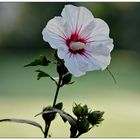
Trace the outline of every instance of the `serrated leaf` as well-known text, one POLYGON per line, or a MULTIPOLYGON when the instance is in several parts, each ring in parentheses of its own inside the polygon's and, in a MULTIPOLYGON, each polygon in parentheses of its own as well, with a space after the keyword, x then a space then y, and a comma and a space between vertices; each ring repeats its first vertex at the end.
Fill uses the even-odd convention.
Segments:
POLYGON ((50 75, 40 70, 36 70, 37 73, 38 71, 37 80, 38 80, 43 77, 50 77, 50 75))
POLYGON ((40 78, 47 77, 48 77, 53 81, 54 81, 57 86, 57 80, 54 80, 56 79, 50 76, 50 75, 45 72, 40 70, 36 70, 37 73, 38 71, 37 80, 40 80, 40 78))
POLYGON ((41 125, 38 123, 34 121, 30 120, 20 119, 11 118, 9 119, 4 119, 0 120, 0 122, 9 122, 22 123, 29 124, 37 127, 40 128, 43 133, 44 133, 44 132, 41 125))
POLYGON ((50 63, 52 62, 48 60, 47 60, 45 56, 44 55, 40 55, 40 56, 30 63, 24 66, 24 67, 33 66, 41 65, 42 66, 46 66, 50 63))

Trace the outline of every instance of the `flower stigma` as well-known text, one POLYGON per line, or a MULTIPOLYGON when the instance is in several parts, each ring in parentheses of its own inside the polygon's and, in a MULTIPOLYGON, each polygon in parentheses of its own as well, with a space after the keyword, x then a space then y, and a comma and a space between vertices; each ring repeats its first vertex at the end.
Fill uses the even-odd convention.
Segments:
POLYGON ((79 49, 84 49, 86 46, 86 44, 82 42, 71 42, 70 45, 70 49, 72 49, 74 51, 81 50, 79 49))

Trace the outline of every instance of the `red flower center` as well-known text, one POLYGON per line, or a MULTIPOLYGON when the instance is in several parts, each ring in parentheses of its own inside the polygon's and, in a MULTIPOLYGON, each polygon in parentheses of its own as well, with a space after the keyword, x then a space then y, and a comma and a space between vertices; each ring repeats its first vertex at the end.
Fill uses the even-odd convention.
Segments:
POLYGON ((85 49, 83 47, 85 43, 86 45, 86 43, 85 39, 79 37, 78 32, 77 34, 76 32, 72 34, 70 38, 66 39, 66 45, 68 46, 69 50, 72 54, 77 54, 78 53, 82 55, 84 55, 85 49), (76 46, 76 41, 77 43, 78 46, 76 46))

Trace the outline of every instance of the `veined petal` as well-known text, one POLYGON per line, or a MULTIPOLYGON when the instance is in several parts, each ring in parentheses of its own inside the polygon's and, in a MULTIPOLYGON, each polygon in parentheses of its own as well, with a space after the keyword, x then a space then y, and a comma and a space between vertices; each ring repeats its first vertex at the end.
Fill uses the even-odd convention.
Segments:
POLYGON ((102 55, 106 56, 109 55, 112 50, 114 45, 113 44, 113 40, 109 38, 107 40, 103 41, 97 41, 89 43, 87 43, 86 47, 86 51, 92 53, 96 54, 97 55, 102 55))
POLYGON ((56 49, 58 48, 62 48, 66 47, 65 42, 65 38, 69 37, 70 35, 69 28, 68 28, 66 23, 63 19, 62 17, 56 17, 52 19, 51 19, 43 30, 42 32, 43 36, 43 39, 51 45, 51 47, 56 49))
POLYGON ((95 23, 94 19, 92 20, 85 26, 84 25, 84 29, 83 27, 79 32, 79 36, 82 38, 87 39, 89 36, 90 38, 90 34, 91 35, 93 30, 95 27, 95 23))
POLYGON ((66 48, 60 48, 57 50, 57 54, 60 59, 64 59, 65 55, 68 55, 69 52, 68 47, 64 47, 66 48))
POLYGON ((94 19, 95 23, 95 28, 93 30, 93 35, 109 35, 110 30, 109 29, 108 25, 107 24, 104 20, 97 18, 94 19))
POLYGON ((77 54, 75 57, 77 65, 77 66, 79 70, 84 72, 87 71, 88 67, 88 62, 85 60, 83 55, 77 54))
POLYGON ((95 64, 97 63, 93 63, 96 61, 93 61, 92 57, 89 55, 90 56, 86 55, 88 56, 81 55, 77 55, 77 64, 80 70, 84 72, 85 71, 98 70, 101 68, 97 65, 95 64))
POLYGON ((98 62, 98 60, 97 62, 95 58, 94 60, 92 56, 85 56, 78 54, 74 55, 70 54, 69 55, 65 55, 64 57, 65 65, 68 69, 70 73, 74 75, 76 77, 78 77, 83 75, 87 72, 86 71, 98 70, 102 69, 103 65, 102 67, 103 64, 98 62))
POLYGON ((90 42, 100 40, 106 40, 104 39, 109 38, 109 33, 110 31, 108 26, 106 22, 101 19, 97 18, 95 18, 90 22, 89 23, 89 24, 83 28, 79 34, 80 34, 80 37, 85 38, 87 42, 90 42))
POLYGON ((87 71, 98 70, 101 68, 99 66, 94 59, 93 60, 92 54, 87 54, 86 56, 82 55, 77 56, 79 57, 78 61, 79 59, 78 63, 79 61, 78 65, 79 63, 79 69, 82 71, 87 71), (81 65, 82 63, 82 67, 81 65))
POLYGON ((91 61, 92 59, 92 63, 97 66, 100 70, 104 70, 110 63, 111 58, 110 55, 106 56, 100 55, 100 56, 93 53, 94 54, 91 54, 89 58, 90 58, 91 61))
POLYGON ((66 5, 63 10, 61 14, 63 18, 64 18, 69 25, 70 29, 71 27, 71 32, 76 32, 76 31, 78 32, 87 25, 88 25, 88 24, 92 19, 93 21, 94 16, 92 14, 87 8, 83 7, 78 7, 71 5, 66 5))
POLYGON ((110 63, 111 59, 111 56, 110 55, 106 56, 98 56, 94 55, 94 59, 98 60, 98 62, 100 65, 101 70, 105 70, 110 63))
POLYGON ((76 56, 69 53, 70 54, 65 55, 64 59, 65 63, 64 63, 70 73, 74 75, 76 77, 78 77, 85 74, 86 72, 85 71, 81 71, 78 66, 78 62, 76 56))

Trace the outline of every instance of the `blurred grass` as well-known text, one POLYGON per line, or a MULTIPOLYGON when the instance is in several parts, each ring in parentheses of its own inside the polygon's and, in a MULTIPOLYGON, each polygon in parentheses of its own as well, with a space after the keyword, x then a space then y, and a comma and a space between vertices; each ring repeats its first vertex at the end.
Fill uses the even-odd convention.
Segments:
MULTIPOLYGON (((117 84, 114 84, 113 80, 109 74, 107 70, 103 71, 88 72, 86 75, 79 78, 73 78, 74 81, 76 81, 73 85, 64 87, 61 91, 58 98, 58 102, 60 101, 64 102, 64 107, 65 111, 72 113, 71 109, 74 102, 79 103, 86 104, 92 108, 90 109, 105 111, 104 120, 100 127, 94 128, 89 132, 80 137, 140 137, 140 110, 139 112, 140 104, 139 100, 140 98, 140 69, 139 54, 134 51, 127 51, 115 50, 112 54, 112 60, 109 68, 112 72, 117 80, 117 84)), ((34 115, 42 110, 42 107, 48 105, 52 104, 52 100, 54 96, 55 88, 54 84, 50 80, 45 78, 38 81, 36 79, 36 73, 34 72, 37 68, 24 68, 23 66, 33 60, 39 53, 48 54, 48 58, 50 58, 52 53, 50 50, 41 50, 42 51, 28 52, 8 52, 8 51, 0 53, 0 119, 5 118, 25 118, 32 119, 39 122, 44 125, 42 118, 38 116, 35 119, 34 115), (48 51, 51 53, 46 53, 48 51)), ((0 123, 0 137, 44 137, 39 129, 32 126, 27 125, 23 124, 7 123, 0 123)), ((56 117, 58 118, 52 124, 50 131, 53 137, 69 137, 69 127, 68 123, 64 124, 60 117, 56 117)), ((37 67, 43 69, 56 76, 57 76, 54 69, 54 66, 51 66, 47 68, 37 67)))

